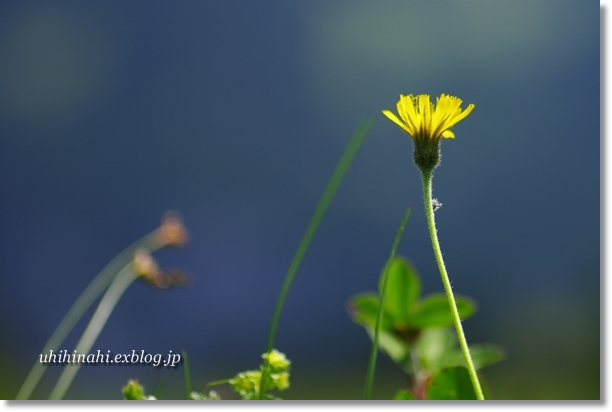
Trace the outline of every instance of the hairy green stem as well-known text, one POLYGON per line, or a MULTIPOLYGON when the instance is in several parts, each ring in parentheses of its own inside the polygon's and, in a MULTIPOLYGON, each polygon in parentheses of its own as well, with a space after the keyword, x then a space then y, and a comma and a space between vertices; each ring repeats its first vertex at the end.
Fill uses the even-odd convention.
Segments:
POLYGON ((431 239, 435 257, 437 262, 449 304, 451 313, 456 330, 460 346, 464 356, 469 374, 471 380, 478 400, 485 400, 469 350, 463 330, 456 303, 448 275, 446 270, 438 240, 434 216, 434 212, 432 202, 432 171, 426 172, 422 171, 422 175, 424 195, 425 209, 431 239))
MULTIPOLYGON (((90 283, 75 302, 64 317, 44 346, 41 353, 55 352, 60 346, 84 314, 109 285, 120 270, 133 259, 135 251, 139 248, 145 248, 151 253, 163 246, 156 241, 157 230, 147 235, 130 245, 108 263, 90 283)), ((21 387, 16 397, 17 400, 24 400, 28 399, 46 370, 45 365, 40 362, 36 362, 21 387)))
MULTIPOLYGON (((129 286, 136 278, 131 269, 131 263, 123 268, 117 275, 102 298, 94 314, 75 349, 77 354, 83 354, 87 355, 100 333, 118 301, 129 286)), ((80 368, 80 363, 66 365, 59 379, 51 393, 49 400, 57 400, 62 399, 80 368)))
MULTIPOLYGON (((371 124, 371 120, 368 116, 361 121, 352 137, 328 183, 294 255, 282 286, 273 315, 269 331, 265 353, 269 353, 272 349, 281 312, 287 295, 298 268, 320 223, 332 200, 349 167, 358 151, 364 139, 371 124)), ((266 357, 263 366, 259 394, 259 399, 263 399, 263 391, 268 372, 268 366, 269 362, 266 357)))
POLYGON ((380 290, 379 306, 374 331, 373 342, 371 350, 366 380, 366 384, 364 392, 364 400, 369 400, 371 397, 376 361, 379 343, 379 331, 382 323, 388 278, 388 273, 395 256, 397 248, 412 208, 409 206, 404 215, 397 232, 392 246, 390 255, 385 266, 381 291, 380 290))

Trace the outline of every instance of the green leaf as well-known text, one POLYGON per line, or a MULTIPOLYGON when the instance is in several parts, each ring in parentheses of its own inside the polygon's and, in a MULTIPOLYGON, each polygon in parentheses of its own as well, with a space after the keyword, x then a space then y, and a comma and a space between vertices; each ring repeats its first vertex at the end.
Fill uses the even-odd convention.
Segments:
MULTIPOLYGON (((346 307, 353 321, 363 326, 374 327, 378 315, 379 301, 379 297, 373 293, 365 293, 354 296, 348 300, 346 307)), ((381 330, 387 330, 392 328, 393 324, 393 320, 388 313, 384 309, 381 325, 381 330)))
POLYGON ((448 368, 443 370, 432 378, 427 388, 426 395, 426 399, 431 400, 477 400, 477 398, 471 382, 467 368, 460 366, 448 368))
MULTIPOLYGON (((505 352, 500 346, 490 345, 478 345, 470 346, 469 348, 472 360, 476 369, 480 369, 484 367, 501 361, 505 356, 505 352)), ((465 366, 466 364, 464 356, 462 352, 457 350, 454 350, 446 353, 441 360, 442 367, 457 366, 465 366)))
POLYGON ((412 392, 402 389, 397 391, 394 396, 393 400, 416 400, 416 398, 413 394, 412 392))
MULTIPOLYGON (((421 292, 421 287, 418 275, 412 264, 405 259, 396 257, 391 264, 388 275, 389 277, 387 285, 385 303, 385 308, 396 320, 407 321, 409 310, 418 298, 421 292)), ((384 267, 383 272, 380 277, 379 282, 379 291, 382 290, 382 284, 384 277, 384 267)))
POLYGON ((421 367, 432 375, 437 373, 445 366, 440 363, 445 357, 448 352, 452 351, 456 343, 455 336, 449 329, 425 329, 420 335, 415 344, 415 351, 418 355, 421 367))
MULTIPOLYGON (((405 370, 410 370, 409 365, 410 367, 409 349, 406 344, 402 341, 394 334, 385 330, 381 330, 379 334, 379 350, 380 350, 391 358, 394 362, 398 364, 405 370)), ((371 340, 373 338, 373 327, 365 327, 371 340)))
MULTIPOLYGON (((453 321, 450 310, 450 307, 446 296, 442 294, 432 294, 423 299, 419 303, 410 315, 409 320, 410 326, 424 328, 445 328, 453 325, 453 321)), ((455 297, 460 318, 464 320, 473 314, 476 309, 476 303, 469 298, 460 296, 455 297)))

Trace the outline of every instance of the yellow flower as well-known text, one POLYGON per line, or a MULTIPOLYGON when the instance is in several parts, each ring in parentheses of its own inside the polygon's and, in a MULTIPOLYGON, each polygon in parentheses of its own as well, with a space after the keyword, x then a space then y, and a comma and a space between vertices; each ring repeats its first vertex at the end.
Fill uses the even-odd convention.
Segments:
POLYGON ((454 133, 449 129, 473 111, 474 104, 469 104, 465 110, 461 109, 462 100, 456 97, 443 94, 437 98, 435 107, 430 101, 430 95, 401 95, 396 107, 401 120, 389 110, 383 110, 382 113, 410 135, 414 142, 414 159, 416 164, 423 173, 431 173, 439 163, 440 157, 439 143, 441 137, 448 138, 455 138, 454 133))
POLYGON ((271 352, 262 354, 262 357, 264 360, 267 359, 270 366, 274 372, 278 372, 287 370, 290 367, 291 361, 287 359, 285 354, 280 352, 275 349, 274 348, 271 352))
POLYGON ((258 391, 261 380, 261 371, 246 371, 238 374, 232 379, 227 382, 238 392, 242 395, 245 396, 250 393, 254 393, 258 391))
POLYGON ((430 96, 425 94, 415 96, 411 95, 406 96, 400 94, 400 99, 397 104, 397 110, 401 120, 397 118, 395 114, 388 110, 383 110, 383 114, 405 131, 414 139, 418 139, 437 140, 441 137, 448 138, 455 138, 454 133, 449 129, 454 125, 466 117, 472 111, 475 106, 471 104, 464 110, 461 109, 462 100, 456 97, 443 94, 437 98, 435 107, 430 101, 430 96))
POLYGON ((287 372, 283 372, 279 374, 271 374, 271 377, 274 383, 278 389, 282 391, 283 390, 287 389, 290 385, 289 380, 289 373, 287 372))

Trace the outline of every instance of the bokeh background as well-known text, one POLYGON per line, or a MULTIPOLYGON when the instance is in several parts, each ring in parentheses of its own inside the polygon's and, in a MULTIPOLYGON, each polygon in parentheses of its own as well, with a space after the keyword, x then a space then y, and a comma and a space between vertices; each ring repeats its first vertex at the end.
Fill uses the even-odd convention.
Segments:
MULTIPOLYGON (((443 291, 426 228, 419 175, 411 160, 411 139, 379 112, 394 107, 400 93, 451 94, 477 106, 472 114, 454 128, 457 138, 442 142, 443 161, 434 178, 434 194, 444 205, 436 214, 441 243, 455 292, 475 298, 480 310, 464 324, 469 343, 497 343, 507 350, 506 360, 483 371, 495 399, 598 399, 600 395, 600 3, 580 0, 348 1, 205 1, 25 1, 0 3, 0 271, 3 280, 0 290, 0 397, 12 400, 54 328, 96 273, 123 248, 155 228, 165 210, 179 210, 192 236, 188 247, 155 253, 160 266, 186 268, 195 278, 191 288, 157 291, 137 282, 125 293, 94 348, 119 353, 142 349, 151 353, 187 350, 195 387, 259 365, 277 295, 293 254, 336 163, 363 115, 372 114, 374 124, 311 245, 289 294, 274 345, 293 361, 292 387, 281 396, 288 399, 359 399, 363 392, 370 342, 362 328, 352 323, 344 307, 349 296, 375 288, 405 207, 415 206, 398 251, 414 263, 422 275, 424 294, 443 291)), ((163 397, 179 399, 184 393, 183 371, 140 366, 84 366, 66 396, 70 399, 121 399, 121 388, 129 378, 138 378, 150 393, 162 375, 168 379, 163 397)), ((380 356, 373 396, 387 400, 406 383, 400 369, 380 356)), ((61 369, 50 366, 33 397, 45 400, 61 369)), ((62 347, 71 351, 86 323, 84 319, 62 347)), ((227 388, 219 387, 222 397, 232 397, 227 388)))

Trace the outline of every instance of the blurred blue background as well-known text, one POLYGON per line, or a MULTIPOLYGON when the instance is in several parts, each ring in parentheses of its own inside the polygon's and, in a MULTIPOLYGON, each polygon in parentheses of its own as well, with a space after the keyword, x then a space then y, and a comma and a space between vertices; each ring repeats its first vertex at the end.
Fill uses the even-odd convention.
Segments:
MULTIPOLYGON (((426 228, 419 173, 412 163, 412 141, 379 112, 394 108, 400 94, 451 94, 477 106, 470 116, 454 128, 457 138, 442 142, 443 160, 434 178, 434 194, 444 205, 436 214, 439 236, 454 290, 477 300, 480 310, 464 324, 469 343, 498 343, 508 351, 506 360, 483 371, 495 399, 598 399, 600 395, 600 94, 599 3, 588 1, 248 1, 215 2, 32 1, 0 2, 0 229, 2 286, 0 290, 0 396, 13 399, 48 337, 87 284, 104 265, 130 243, 156 228, 165 210, 179 210, 192 238, 186 248, 155 253, 160 266, 186 268, 195 278, 191 288, 157 291, 137 282, 125 294, 93 348, 119 353, 142 349, 151 353, 187 350, 195 387, 259 365, 276 299, 289 264, 323 190, 359 120, 371 113, 374 124, 316 235, 289 293, 275 346, 293 360, 292 387, 281 396, 291 399, 359 399, 363 393, 370 342, 362 328, 352 323, 343 305, 355 293, 375 289, 404 209, 414 207, 398 252, 413 261, 422 276, 424 294, 443 291, 426 228)), ((179 398, 184 394, 183 369, 166 371, 143 366, 83 367, 66 398, 118 399, 128 378, 138 378, 150 393, 162 374, 168 378, 164 396, 179 398)), ((373 396, 387 399, 406 382, 400 370, 381 356, 373 396)), ((46 398, 61 369, 50 366, 33 397, 46 398)), ((72 350, 86 323, 84 319, 62 348, 72 350)), ((225 387, 218 388, 223 398, 233 396, 225 387)))

